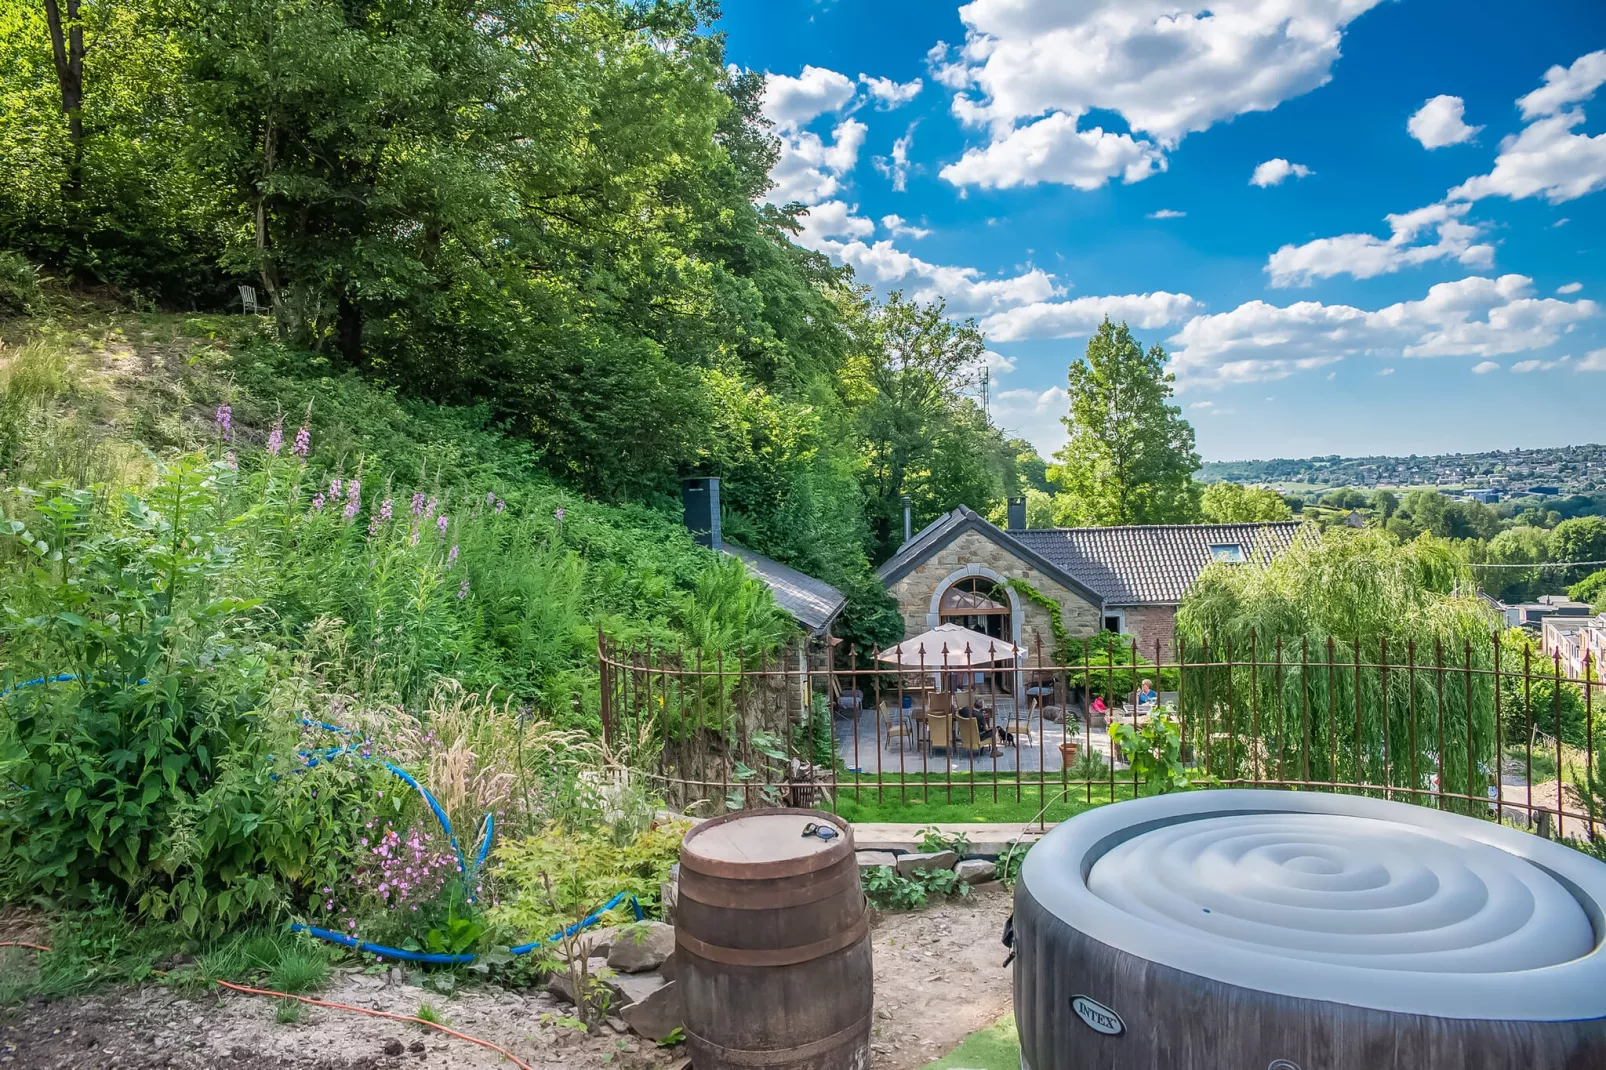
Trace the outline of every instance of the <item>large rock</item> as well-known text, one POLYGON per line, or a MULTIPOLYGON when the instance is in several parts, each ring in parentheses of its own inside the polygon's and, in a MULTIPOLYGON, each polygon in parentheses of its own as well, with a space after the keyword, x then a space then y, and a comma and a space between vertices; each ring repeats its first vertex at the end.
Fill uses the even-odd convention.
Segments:
POLYGON ((650 999, 668 983, 659 973, 642 973, 644 974, 621 975, 610 978, 605 982, 616 997, 610 1004, 610 1013, 619 1014, 624 1008, 650 999))
POLYGON ((862 850, 856 852, 858 866, 862 877, 865 870, 872 868, 885 867, 895 867, 897 862, 897 856, 889 851, 862 850))
POLYGON ((990 861, 979 859, 968 859, 958 862, 955 868, 955 872, 959 879, 968 884, 978 884, 993 880, 996 874, 996 864, 990 861))
POLYGON ((607 960, 610 967, 618 972, 629 974, 642 973, 657 969, 675 949, 675 931, 673 927, 662 922, 648 921, 620 928, 614 935, 609 948, 607 960))
POLYGON ((649 996, 623 1009, 619 1014, 633 1032, 656 1043, 665 1039, 675 1030, 683 1026, 684 1020, 681 998, 675 981, 664 984, 649 996))
POLYGON ((953 851, 942 851, 925 853, 911 853, 900 856, 896 862, 896 870, 901 876, 909 877, 918 872, 953 868, 958 860, 957 854, 953 851))

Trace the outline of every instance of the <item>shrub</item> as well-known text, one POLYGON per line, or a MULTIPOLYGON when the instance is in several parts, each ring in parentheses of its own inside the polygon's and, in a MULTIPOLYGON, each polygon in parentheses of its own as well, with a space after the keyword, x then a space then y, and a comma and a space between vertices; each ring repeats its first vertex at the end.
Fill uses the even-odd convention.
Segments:
POLYGON ((0 249, 0 316, 20 316, 32 311, 39 303, 41 294, 37 269, 19 254, 0 249))
POLYGON ((623 891, 634 896, 649 913, 659 906, 661 884, 668 880, 690 822, 670 820, 654 823, 639 832, 619 837, 608 827, 569 832, 554 824, 536 835, 507 843, 496 850, 503 899, 491 916, 532 938, 543 938, 567 926, 623 891))

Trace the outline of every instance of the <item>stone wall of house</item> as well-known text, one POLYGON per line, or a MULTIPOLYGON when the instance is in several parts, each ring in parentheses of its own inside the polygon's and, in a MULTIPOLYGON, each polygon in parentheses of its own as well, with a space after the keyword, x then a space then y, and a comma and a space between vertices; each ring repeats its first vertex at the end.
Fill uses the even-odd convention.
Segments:
MULTIPOLYGON (((977 532, 967 531, 946 545, 888 588, 903 614, 907 636, 917 635, 933 625, 928 620, 933 595, 944 581, 970 564, 982 566, 1004 577, 1020 579, 1061 605, 1061 616, 1068 635, 1091 636, 1102 626, 1101 607, 1042 574, 1035 566, 977 532)), ((1054 640, 1048 611, 1023 597, 1017 596, 1022 607, 1021 642, 1035 658, 1037 636, 1041 636, 1044 659, 1052 659, 1054 640)))
POLYGON ((1174 658, 1175 607, 1168 605, 1147 605, 1143 606, 1110 606, 1110 610, 1119 609, 1123 612, 1125 632, 1137 638, 1139 652, 1142 657, 1153 660, 1158 641, 1162 662, 1174 658))

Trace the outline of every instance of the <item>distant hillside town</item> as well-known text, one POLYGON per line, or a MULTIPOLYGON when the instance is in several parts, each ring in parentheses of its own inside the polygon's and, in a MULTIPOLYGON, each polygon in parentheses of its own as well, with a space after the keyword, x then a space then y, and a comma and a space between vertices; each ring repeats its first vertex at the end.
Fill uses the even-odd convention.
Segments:
POLYGON ((1348 457, 1336 455, 1289 459, 1207 462, 1201 466, 1198 478, 1205 482, 1226 481, 1263 484, 1294 490, 1310 487, 1433 487, 1489 502, 1528 495, 1555 496, 1591 494, 1606 486, 1606 444, 1590 444, 1550 448, 1495 450, 1476 453, 1431 455, 1348 457))

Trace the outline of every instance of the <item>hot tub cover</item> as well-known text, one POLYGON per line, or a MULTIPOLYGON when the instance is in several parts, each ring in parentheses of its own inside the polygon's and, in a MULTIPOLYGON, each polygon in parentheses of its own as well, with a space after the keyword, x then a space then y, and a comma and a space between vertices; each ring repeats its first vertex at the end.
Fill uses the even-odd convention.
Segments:
POLYGON ((1348 795, 1260 790, 1206 790, 1141 799, 1091 810, 1058 826, 1026 856, 1021 881, 1041 906, 1091 938, 1134 956, 1242 988, 1388 1011, 1450 1018, 1563 1021, 1606 1016, 1606 916, 1606 866, 1571 849, 1514 829, 1425 807, 1348 795))

